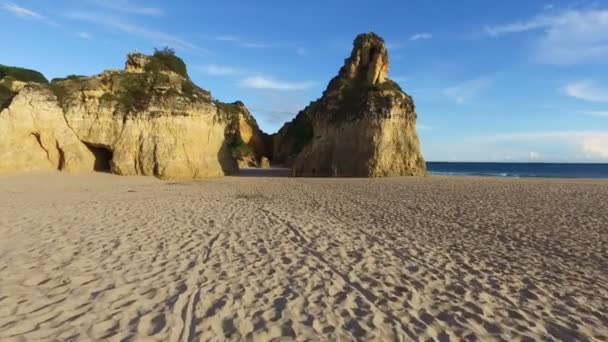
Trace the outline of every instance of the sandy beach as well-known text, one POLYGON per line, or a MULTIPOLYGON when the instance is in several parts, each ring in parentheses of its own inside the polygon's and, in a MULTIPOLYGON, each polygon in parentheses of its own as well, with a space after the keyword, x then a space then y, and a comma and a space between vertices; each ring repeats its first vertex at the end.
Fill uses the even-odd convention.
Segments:
POLYGON ((93 340, 128 341, 309 340, 484 340, 578 340, 607 341, 608 332, 608 181, 442 177, 373 179, 311 179, 271 177, 231 177, 189 182, 165 182, 152 178, 89 174, 38 173, 0 176, 0 341, 80 341, 93 340))

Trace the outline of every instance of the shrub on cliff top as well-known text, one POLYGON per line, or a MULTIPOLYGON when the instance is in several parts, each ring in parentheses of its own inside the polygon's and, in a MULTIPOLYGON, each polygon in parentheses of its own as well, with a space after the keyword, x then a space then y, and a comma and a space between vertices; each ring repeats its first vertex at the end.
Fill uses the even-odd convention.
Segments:
POLYGON ((6 65, 0 65, 0 79, 10 76, 16 80, 24 82, 34 82, 38 83, 47 84, 48 80, 44 76, 43 74, 37 71, 23 68, 4 66, 6 65))
POLYGON ((68 80, 77 80, 82 79, 87 77, 88 76, 80 75, 69 75, 64 78, 55 78, 51 80, 51 83, 53 83, 68 80))
POLYGON ((0 84, 0 110, 4 109, 4 108, 8 107, 9 104, 14 95, 11 90, 4 86, 0 84))
POLYGON ((185 62, 180 58, 175 55, 175 51, 168 47, 164 47, 166 48, 160 49, 156 48, 152 57, 150 61, 146 67, 147 71, 152 72, 157 72, 163 70, 169 70, 174 72, 184 77, 185 78, 189 79, 185 62))

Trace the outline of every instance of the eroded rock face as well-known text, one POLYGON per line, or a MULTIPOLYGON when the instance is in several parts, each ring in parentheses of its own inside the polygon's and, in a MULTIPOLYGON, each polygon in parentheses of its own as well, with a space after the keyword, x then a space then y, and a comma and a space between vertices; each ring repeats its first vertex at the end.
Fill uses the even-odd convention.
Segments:
POLYGON ((59 82, 53 85, 59 94, 64 94, 61 100, 67 122, 82 142, 99 150, 111 153, 112 157, 108 162, 111 172, 120 175, 147 175, 167 179, 191 179, 221 176, 238 171, 224 141, 228 117, 211 99, 210 94, 195 86, 191 82, 172 72, 162 71, 157 73, 143 72, 133 72, 106 72, 98 76, 85 79, 59 82))
POLYGON ((376 84, 380 84, 386 81, 389 70, 388 52, 382 38, 372 33, 358 35, 354 43, 355 48, 353 50, 350 57, 340 71, 338 76, 340 79, 359 80, 364 78, 368 84, 372 85, 376 84))
POLYGON ((120 175, 141 175, 154 176, 164 179, 190 179, 221 176, 239 170, 225 141, 226 130, 232 120, 226 105, 213 100, 209 92, 199 88, 190 81, 184 71, 179 74, 164 65, 174 57, 165 55, 162 59, 133 53, 127 62, 125 71, 107 71, 92 77, 75 77, 57 81, 50 85, 26 86, 0 114, 0 172, 41 169, 59 169, 69 171, 107 170, 120 175))
POLYGON ((143 54, 134 52, 128 54, 126 63, 125 64, 125 71, 131 73, 144 73, 149 62, 150 58, 143 54))
POLYGON ((227 136, 233 155, 237 160, 239 167, 262 167, 262 163, 263 159, 269 160, 272 153, 272 148, 268 142, 269 136, 261 131, 255 119, 242 102, 237 102, 229 105, 233 107, 227 109, 227 111, 232 111, 232 123, 227 132, 227 136))
POLYGON ((67 124, 62 111, 58 104, 55 96, 47 86, 31 84, 21 88, 8 107, 0 112, 0 173, 6 172, 51 170, 80 171, 86 171, 93 170, 95 162, 94 155, 79 139, 67 124))
POLYGON ((358 36, 354 43, 354 49, 337 76, 329 84, 321 99, 314 102, 305 109, 290 123, 285 125, 275 138, 275 156, 287 162, 293 159, 293 176, 321 176, 374 177, 405 176, 421 176, 426 174, 426 166, 420 151, 420 144, 416 129, 417 116, 412 98, 403 92, 396 83, 387 79, 389 66, 387 49, 383 40, 372 32, 358 36))

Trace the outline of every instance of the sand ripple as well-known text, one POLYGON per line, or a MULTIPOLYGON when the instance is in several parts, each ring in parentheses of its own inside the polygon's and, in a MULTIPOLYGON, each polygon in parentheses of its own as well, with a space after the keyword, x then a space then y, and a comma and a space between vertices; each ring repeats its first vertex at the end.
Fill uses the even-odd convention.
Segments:
POLYGON ((594 340, 608 340, 608 182, 582 181, 452 178, 356 180, 346 179, 228 178, 196 182, 168 183, 153 179, 92 175, 49 174, 0 176, 0 340, 214 341, 219 340, 440 340, 594 340))

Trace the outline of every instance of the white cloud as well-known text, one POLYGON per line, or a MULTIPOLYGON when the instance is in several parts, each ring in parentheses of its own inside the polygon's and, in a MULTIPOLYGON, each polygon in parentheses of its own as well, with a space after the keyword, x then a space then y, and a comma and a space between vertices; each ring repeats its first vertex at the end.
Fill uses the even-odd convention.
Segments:
POLYGON ((450 98, 458 103, 464 103, 476 97, 484 90, 491 86, 492 82, 492 79, 485 77, 478 78, 469 80, 448 88, 446 88, 443 92, 444 95, 450 98))
POLYGON ((68 12, 65 17, 72 19, 85 21, 103 26, 109 29, 136 36, 153 42, 157 44, 167 45, 172 47, 196 51, 203 53, 208 53, 208 51, 199 47, 192 43, 170 34, 160 31, 143 27, 112 17, 105 17, 93 13, 83 12, 68 12))
POLYGON ((89 40, 93 38, 92 37, 89 33, 85 32, 81 32, 77 34, 79 35, 78 36, 83 39, 89 40))
POLYGON ((43 16, 36 12, 32 10, 22 7, 10 2, 8 2, 0 5, 1 9, 11 13, 16 16, 23 18, 40 19, 44 19, 44 16, 43 16))
POLYGON ((422 124, 418 124, 417 127, 420 130, 433 130, 436 129, 432 126, 422 124))
POLYGON ((9 2, 0 3, 0 9, 10 13, 15 16, 24 19, 36 20, 47 23, 47 24, 55 26, 59 26, 57 23, 38 13, 30 9, 16 5, 15 3, 9 2))
POLYGON ((243 79, 239 84, 243 87, 257 89, 278 90, 282 91, 305 90, 309 89, 317 83, 308 81, 302 82, 288 82, 276 80, 271 78, 267 78, 262 76, 254 76, 243 79))
POLYGON ((608 134, 604 135, 591 136, 587 138, 582 141, 582 148, 585 156, 591 157, 608 158, 608 134))
POLYGON ((238 44, 242 47, 247 48, 256 48, 254 49, 261 48, 266 48, 271 47, 271 45, 262 43, 243 42, 243 43, 238 44))
POLYGON ((412 35, 410 38, 411 41, 424 40, 430 39, 432 38, 432 34, 428 33, 419 33, 412 35))
POLYGON ((592 82, 586 81, 579 82, 575 82, 567 85, 563 88, 563 92, 567 95, 571 97, 587 101, 598 102, 608 102, 608 89, 600 86, 592 82))
POLYGON ((240 41, 238 37, 232 36, 218 36, 214 38, 218 41, 231 42, 238 42, 240 41))
POLYGON ((221 35, 223 36, 219 36, 215 37, 215 40, 225 42, 231 43, 237 46, 245 48, 254 48, 252 49, 266 48, 270 47, 273 45, 263 43, 253 42, 243 40, 240 38, 236 36, 226 35, 221 35))
POLYGON ((582 114, 592 116, 604 117, 608 117, 608 111, 583 111, 582 114))
POLYGON ((540 144, 550 142, 553 144, 563 144, 573 146, 577 149, 581 156, 587 159, 603 159, 608 158, 608 131, 543 131, 539 132, 517 133, 497 134, 490 136, 480 137, 469 139, 470 142, 481 143, 485 144, 494 143, 504 144, 507 143, 523 143, 531 147, 537 146, 540 144))
POLYGON ((541 155, 539 153, 535 152, 531 151, 533 152, 529 152, 528 159, 532 161, 538 160, 541 159, 541 155))
POLYGON ((241 75, 245 73, 244 71, 237 68, 232 67, 223 65, 211 64, 201 66, 196 68, 205 74, 215 76, 230 76, 241 75))
POLYGON ((485 35, 496 37, 509 34, 540 30, 541 34, 534 49, 534 57, 538 62, 556 65, 570 65, 591 62, 607 63, 608 57, 608 10, 592 9, 577 10, 570 9, 562 11, 550 11, 550 13, 543 13, 525 21, 515 22, 497 26, 489 26, 484 28, 485 35))
POLYGON ((157 8, 138 5, 134 5, 127 0, 94 0, 100 6, 112 10, 126 13, 142 15, 151 15, 156 16, 161 15, 164 13, 162 9, 157 8))

